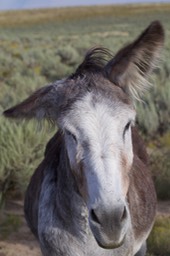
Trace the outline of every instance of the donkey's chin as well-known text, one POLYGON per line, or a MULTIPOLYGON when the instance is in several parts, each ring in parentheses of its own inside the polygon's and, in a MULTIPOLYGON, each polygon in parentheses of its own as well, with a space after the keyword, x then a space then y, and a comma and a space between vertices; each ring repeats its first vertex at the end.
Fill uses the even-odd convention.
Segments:
POLYGON ((115 242, 111 241, 113 242, 99 241, 99 240, 95 238, 96 241, 101 248, 106 249, 115 249, 121 247, 123 245, 125 238, 123 238, 121 242, 115 242))
MULTIPOLYGON (((124 235, 118 234, 115 237, 115 234, 109 235, 108 235, 99 228, 95 227, 96 226, 91 226, 92 233, 98 245, 104 249, 113 249, 121 247, 124 243, 126 237, 125 233, 124 235)), ((117 233, 116 231, 115 233, 117 233)))

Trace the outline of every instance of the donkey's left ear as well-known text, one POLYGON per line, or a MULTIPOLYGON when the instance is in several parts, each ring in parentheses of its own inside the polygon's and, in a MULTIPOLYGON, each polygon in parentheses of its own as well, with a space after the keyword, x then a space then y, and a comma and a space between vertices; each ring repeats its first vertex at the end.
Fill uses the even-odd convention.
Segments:
POLYGON ((159 60, 160 50, 162 49, 164 41, 164 29, 159 21, 153 21, 150 25, 135 41, 121 49, 115 56, 112 60, 109 61, 105 68, 106 75, 109 79, 112 82, 116 85, 120 86, 123 90, 127 92, 136 98, 145 91, 148 86, 147 80, 148 76, 153 69, 157 63, 157 60, 159 60))

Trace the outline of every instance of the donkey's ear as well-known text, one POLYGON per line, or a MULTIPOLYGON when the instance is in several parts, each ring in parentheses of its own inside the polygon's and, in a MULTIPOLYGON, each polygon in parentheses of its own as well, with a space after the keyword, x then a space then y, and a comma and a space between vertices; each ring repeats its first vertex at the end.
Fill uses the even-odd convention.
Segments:
POLYGON ((150 25, 135 41, 121 49, 115 56, 112 60, 109 61, 105 68, 106 74, 110 81, 119 86, 125 91, 129 92, 133 97, 138 98, 140 94, 144 92, 148 86, 147 80, 148 76, 157 63, 157 60, 159 60, 159 53, 163 46, 164 40, 164 31, 162 26, 159 21, 153 21, 150 25))
POLYGON ((62 91, 63 91, 61 87, 60 86, 52 85, 48 85, 38 90, 25 100, 19 104, 3 112, 4 116, 11 118, 24 118, 28 119, 33 118, 41 119, 43 118, 52 119, 56 119, 57 114, 59 105, 61 105, 62 91))

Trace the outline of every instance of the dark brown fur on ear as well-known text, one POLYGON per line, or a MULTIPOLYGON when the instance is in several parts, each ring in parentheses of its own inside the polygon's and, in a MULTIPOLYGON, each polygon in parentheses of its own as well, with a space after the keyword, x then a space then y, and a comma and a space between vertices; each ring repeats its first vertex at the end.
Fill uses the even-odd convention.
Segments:
POLYGON ((56 110, 54 106, 55 104, 55 94, 56 90, 54 85, 50 85, 43 87, 38 90, 35 92, 29 97, 19 104, 11 108, 10 108, 3 112, 3 116, 10 118, 22 118, 28 119, 35 118, 39 120, 43 119, 44 118, 51 119, 54 115, 54 109, 55 109, 57 113, 57 107, 56 110))
POLYGON ((153 21, 150 25, 135 41, 121 49, 109 63, 105 67, 106 74, 110 81, 117 85, 121 87, 126 91, 129 91, 135 98, 139 98, 140 93, 144 91, 147 88, 148 84, 146 80, 149 74, 157 63, 158 58, 159 60, 160 50, 162 49, 164 41, 164 29, 159 21, 153 21))
POLYGON ((52 86, 48 86, 38 90, 28 98, 19 104, 3 112, 4 116, 10 118, 31 118, 35 116, 36 116, 36 112, 39 107, 41 107, 42 101, 44 101, 44 97, 52 88, 52 86))
POLYGON ((79 94, 80 90, 79 86, 75 86, 75 81, 69 80, 66 81, 65 79, 54 82, 54 83, 41 88, 35 92, 21 103, 9 109, 8 109, 3 113, 5 117, 12 118, 28 119, 35 118, 39 120, 46 119, 50 121, 56 121, 58 117, 60 112, 61 112, 66 109, 64 108, 69 108, 69 104, 71 104, 77 96, 79 94))

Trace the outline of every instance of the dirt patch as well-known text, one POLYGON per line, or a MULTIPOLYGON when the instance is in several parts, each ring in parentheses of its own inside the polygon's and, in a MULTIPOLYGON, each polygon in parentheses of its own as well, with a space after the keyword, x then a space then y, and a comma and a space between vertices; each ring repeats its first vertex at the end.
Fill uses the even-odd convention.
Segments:
MULTIPOLYGON (((23 207, 23 202, 21 201, 10 201, 8 202, 7 202, 6 206, 3 212, 0 217, 1 217, 0 227, 1 231, 3 231, 3 227, 4 220, 5 222, 8 230, 4 230, 6 232, 0 232, 0 256, 40 256, 41 254, 38 243, 28 228, 24 218, 23 207), (15 221, 15 219, 20 220, 19 222, 15 221), (10 227, 7 225, 10 224, 10 227), (10 221, 13 220, 12 222, 10 221), (3 236, 4 233, 4 238, 3 236)), ((157 216, 161 216, 166 217, 170 216, 170 201, 165 201, 167 202, 160 202, 158 203, 158 207, 157 216)))
POLYGON ((170 201, 160 201, 158 202, 157 211, 157 216, 167 217, 170 216, 170 201))
POLYGON ((40 256, 41 254, 39 249, 37 245, 33 244, 28 246, 28 242, 23 243, 18 242, 7 241, 3 242, 0 242, 0 256, 40 256))
POLYGON ((28 228, 24 218, 23 207, 23 202, 19 201, 8 201, 3 212, 2 214, 1 212, 0 230, 1 228, 0 237, 0 256, 40 256, 41 254, 38 243, 28 228))

